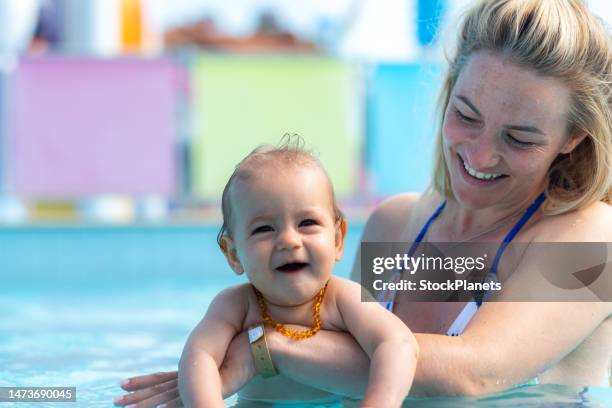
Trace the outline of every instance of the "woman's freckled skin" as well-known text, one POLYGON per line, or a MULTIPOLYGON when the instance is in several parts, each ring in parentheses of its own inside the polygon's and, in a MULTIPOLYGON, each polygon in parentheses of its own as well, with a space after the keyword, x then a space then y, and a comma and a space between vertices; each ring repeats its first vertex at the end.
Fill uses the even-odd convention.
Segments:
POLYGON ((467 207, 476 209, 494 206, 496 202, 516 201, 518 197, 535 197, 544 187, 542 183, 551 164, 566 142, 566 113, 569 108, 569 89, 559 81, 542 77, 531 71, 518 66, 495 54, 483 52, 471 55, 458 77, 447 108, 443 125, 444 152, 455 198, 467 207), (483 187, 465 184, 462 166, 457 155, 471 167, 477 171, 485 173, 500 173, 507 176, 495 185, 483 187), (529 126, 538 128, 544 135, 524 130, 507 129, 507 126, 529 126), (473 120, 467 122, 458 116, 457 111, 473 120), (512 143, 512 140, 518 140, 529 144, 512 143))

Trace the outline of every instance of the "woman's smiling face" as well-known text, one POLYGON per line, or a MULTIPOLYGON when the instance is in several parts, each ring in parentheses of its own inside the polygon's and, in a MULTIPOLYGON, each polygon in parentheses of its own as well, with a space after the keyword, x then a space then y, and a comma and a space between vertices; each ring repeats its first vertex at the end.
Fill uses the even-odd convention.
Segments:
POLYGON ((518 66, 502 56, 486 52, 479 52, 470 56, 458 77, 450 96, 443 123, 444 154, 455 199, 464 206, 475 209, 485 208, 500 204, 504 206, 520 205, 543 190, 547 182, 547 172, 558 153, 568 153, 576 143, 567 136, 567 116, 570 100, 570 91, 563 83, 555 79, 542 77, 530 70, 518 66))

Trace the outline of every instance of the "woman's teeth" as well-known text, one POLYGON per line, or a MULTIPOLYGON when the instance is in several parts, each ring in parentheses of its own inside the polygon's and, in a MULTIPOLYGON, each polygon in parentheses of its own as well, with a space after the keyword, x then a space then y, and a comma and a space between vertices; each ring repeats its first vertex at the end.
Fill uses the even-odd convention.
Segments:
POLYGON ((462 160, 465 169, 468 173, 469 174, 474 177, 481 180, 493 180, 498 178, 502 176, 502 174, 500 173, 485 173, 479 172, 469 166, 466 161, 462 160))

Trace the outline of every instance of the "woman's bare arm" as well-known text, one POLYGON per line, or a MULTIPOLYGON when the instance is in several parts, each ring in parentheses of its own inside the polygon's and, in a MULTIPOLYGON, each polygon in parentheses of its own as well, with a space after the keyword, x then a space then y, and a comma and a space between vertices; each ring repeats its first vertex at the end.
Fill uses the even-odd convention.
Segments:
MULTIPOLYGON (((459 395, 476 395, 509 388, 534 375, 540 370, 558 361, 580 343, 609 311, 601 307, 572 310, 570 302, 560 309, 558 304, 501 303, 495 304, 486 305, 464 335, 455 337, 431 334, 415 334, 420 348, 419 360, 411 392, 412 396, 459 395), (558 325, 567 324, 568 328, 561 330, 538 330, 547 322, 558 325), (492 324, 493 314, 506 314, 499 326, 492 324), (583 321, 578 328, 573 324, 578 321, 583 321), (516 322, 517 316, 523 316, 520 322, 516 322)), ((331 392, 353 397, 360 397, 367 387, 369 368, 369 358, 352 336, 346 333, 327 331, 322 331, 307 341, 293 342, 274 331, 268 331, 267 336, 274 364, 281 373, 299 382, 331 392)), ((124 405, 144 400, 140 397, 146 395, 152 401, 169 401, 160 394, 170 395, 172 390, 152 390, 148 388, 153 384, 169 384, 167 375, 157 381, 151 375, 134 379, 125 389, 133 390, 140 386, 148 386, 139 393, 126 396, 120 403, 124 405)), ((247 347, 236 347, 237 353, 232 358, 250 365, 251 357, 247 347)), ((154 406, 144 404, 137 408, 154 406)), ((239 370, 237 363, 234 369, 239 370)))
MULTIPOLYGON (((610 315, 610 304, 603 303, 577 304, 500 303, 487 303, 479 311, 463 335, 454 337, 432 334, 415 334, 420 348, 420 354, 411 395, 469 395, 486 393, 509 388, 525 380, 559 361, 576 347, 605 319, 610 315)), ((292 342, 277 333, 269 332, 269 342, 274 362, 281 373, 297 381, 335 393, 351 396, 360 396, 366 388, 369 369, 369 359, 354 339, 346 333, 322 331, 306 342, 292 342)), ((394 217, 379 212, 371 217, 363 237, 363 241, 399 239, 384 236, 385 222, 392 222, 394 217)), ((390 210, 401 212, 407 210, 406 200, 399 200, 390 210)), ((243 355, 236 355, 236 361, 250 361, 250 355, 245 351, 243 355)), ((529 259, 527 259, 522 271, 529 271, 529 259)), ((535 264, 542 263, 535 257, 535 264)), ((600 216, 598 228, 602 228, 600 216)), ((578 239, 574 228, 574 239, 578 239)))
MULTIPOLYGON (((178 390, 178 371, 171 371, 144 375, 130 378, 121 382, 121 388, 130 393, 114 399, 114 404, 120 406, 134 405, 130 408, 151 408, 166 403, 166 408, 183 407, 178 390)), ((222 383, 222 395, 226 398, 236 393, 240 388, 251 380, 256 374, 250 351, 246 330, 235 337, 229 345, 226 357, 219 371, 222 383)))

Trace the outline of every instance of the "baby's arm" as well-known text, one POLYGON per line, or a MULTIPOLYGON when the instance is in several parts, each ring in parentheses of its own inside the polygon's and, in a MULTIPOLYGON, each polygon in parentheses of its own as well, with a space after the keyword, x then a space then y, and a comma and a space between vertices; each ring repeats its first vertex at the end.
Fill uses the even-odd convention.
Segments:
POLYGON ((337 292, 336 302, 348 330, 368 355, 371 361, 368 384, 362 404, 363 407, 400 407, 404 398, 408 395, 415 373, 418 355, 418 347, 415 337, 405 324, 396 316, 375 302, 361 302, 361 286, 354 282, 341 279, 337 281, 342 285, 337 292))
POLYGON ((192 332, 185 346, 180 360, 178 378, 180 395, 185 407, 224 407, 219 369, 224 359, 229 343, 242 328, 242 323, 247 312, 247 308, 243 291, 243 285, 226 289, 219 293, 212 301, 204 317, 192 332))

